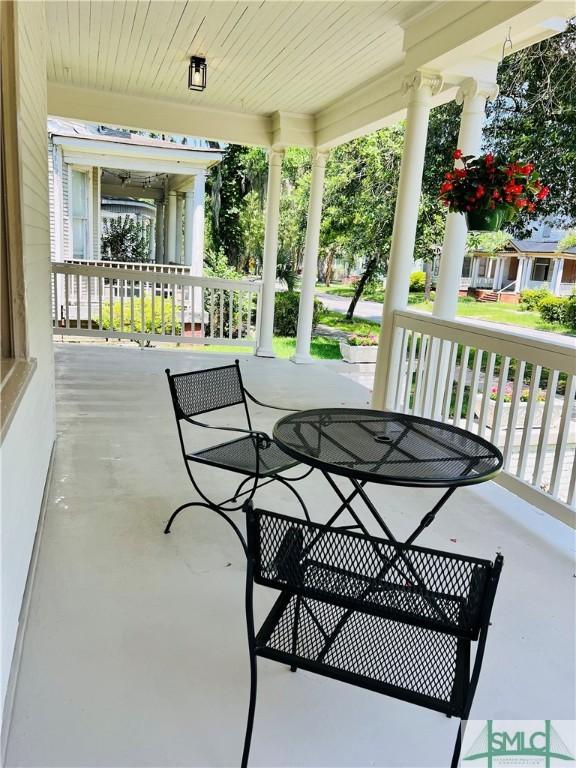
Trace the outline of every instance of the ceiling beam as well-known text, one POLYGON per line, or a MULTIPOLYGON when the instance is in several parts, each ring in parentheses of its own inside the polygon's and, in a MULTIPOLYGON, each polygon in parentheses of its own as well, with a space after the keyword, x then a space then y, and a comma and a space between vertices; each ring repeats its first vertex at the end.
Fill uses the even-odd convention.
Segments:
POLYGON ((176 102, 121 93, 84 88, 48 81, 48 113, 52 116, 94 123, 166 133, 194 136, 220 141, 270 147, 272 142, 271 117, 203 108, 176 102))

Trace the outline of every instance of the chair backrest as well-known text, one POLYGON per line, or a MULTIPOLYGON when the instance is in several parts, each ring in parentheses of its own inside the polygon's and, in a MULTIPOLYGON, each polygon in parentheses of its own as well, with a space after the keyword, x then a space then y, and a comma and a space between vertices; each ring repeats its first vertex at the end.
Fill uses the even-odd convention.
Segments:
POLYGON ((477 639, 480 629, 487 626, 503 559, 499 554, 495 562, 419 547, 406 545, 301 520, 262 510, 252 510, 249 504, 246 509, 247 517, 248 549, 253 561, 254 579, 257 583, 348 608, 470 639, 477 639))
POLYGON ((171 374, 170 369, 166 369, 173 403, 177 419, 182 419, 237 405, 244 405, 249 423, 250 421, 238 360, 235 364, 179 374, 171 374))

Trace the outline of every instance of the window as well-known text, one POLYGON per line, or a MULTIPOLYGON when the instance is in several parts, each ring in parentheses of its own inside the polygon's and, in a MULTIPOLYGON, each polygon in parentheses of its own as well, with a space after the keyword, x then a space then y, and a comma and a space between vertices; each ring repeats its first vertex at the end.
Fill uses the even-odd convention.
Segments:
POLYGON ((89 175, 88 171, 76 169, 72 169, 72 233, 73 255, 73 259, 85 259, 89 258, 89 250, 90 246, 89 233, 89 175))
POLYGON ((16 117, 18 113, 16 82, 16 71, 14 4, 10 2, 0 2, 0 28, 1 32, 0 49, 0 257, 0 310, 1 362, 0 371, 1 407, 0 411, 1 435, 3 439, 34 368, 34 361, 27 360, 21 208, 20 194, 19 151, 16 117))
POLYGON ((488 260, 484 257, 480 257, 478 261, 478 271, 477 273, 478 277, 485 277, 487 272, 487 264, 488 260))
POLYGON ((463 261, 462 272, 462 277, 468 278, 471 274, 471 264, 472 260, 470 256, 465 256, 463 261))
POLYGON ((550 259, 540 258, 536 258, 533 263, 531 279, 538 282, 546 282, 548 279, 549 272, 551 260, 550 259))

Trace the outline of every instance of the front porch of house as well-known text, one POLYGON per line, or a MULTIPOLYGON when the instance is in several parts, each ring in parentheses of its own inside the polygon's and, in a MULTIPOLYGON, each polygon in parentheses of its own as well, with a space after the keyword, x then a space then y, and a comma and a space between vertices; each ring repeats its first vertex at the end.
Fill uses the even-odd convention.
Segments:
MULTIPOLYGON (((220 519, 199 509, 182 514, 169 537, 161 533, 170 511, 194 494, 181 461, 164 369, 185 370, 219 364, 230 357, 166 350, 56 344, 57 438, 32 590, 25 603, 26 628, 7 748, 8 766, 230 766, 239 762, 248 697, 248 661, 243 613, 244 560, 234 536, 220 519)), ((490 558, 501 550, 505 564, 472 718, 575 719, 573 569, 565 526, 491 482, 479 487, 459 490, 421 539, 423 545, 490 558)), ((251 764, 257 766, 385 766, 437 768, 447 765, 457 724, 454 719, 301 671, 294 675, 279 665, 259 661, 259 692, 251 764)), ((247 386, 260 396, 297 407, 368 404, 369 392, 327 364, 301 368, 284 361, 247 356, 241 363, 247 386)), ((395 532, 407 533, 438 492, 374 486, 372 495, 395 532)), ((337 501, 321 476, 311 475, 300 487, 316 520, 324 520, 337 501)), ((296 513, 292 498, 281 488, 261 491, 260 504, 277 512, 296 513)), ((205 469, 201 475, 208 485, 225 483, 222 494, 234 485, 220 470, 205 469)), ((263 619, 275 595, 261 589, 256 595, 257 622, 263 619)), ((276 417, 256 408, 255 425, 270 431, 276 417)))

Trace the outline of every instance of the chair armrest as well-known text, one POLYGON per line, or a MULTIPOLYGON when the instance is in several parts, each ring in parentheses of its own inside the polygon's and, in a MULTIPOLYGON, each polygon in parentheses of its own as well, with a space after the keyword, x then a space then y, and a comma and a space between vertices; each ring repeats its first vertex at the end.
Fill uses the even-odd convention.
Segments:
POLYGON ((259 405, 266 408, 284 411, 291 412, 298 412, 303 410, 298 408, 288 408, 264 403, 251 394, 244 386, 244 391, 246 395, 250 400, 259 405))
POLYGON ((185 421, 195 426, 212 429, 215 430, 239 433, 252 436, 257 439, 257 446, 267 448, 273 442, 269 435, 263 431, 246 429, 234 427, 217 426, 204 423, 190 417, 183 417, 185 421))

